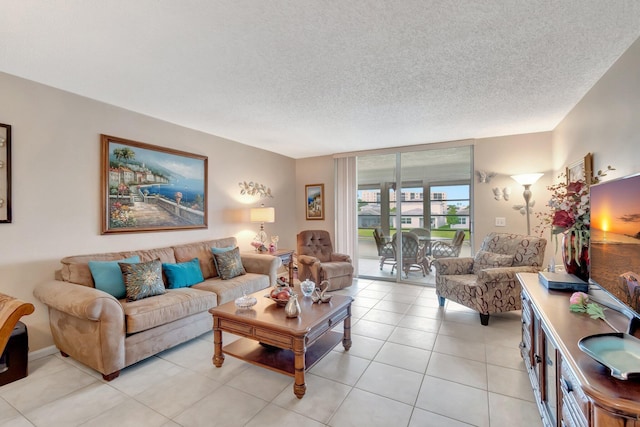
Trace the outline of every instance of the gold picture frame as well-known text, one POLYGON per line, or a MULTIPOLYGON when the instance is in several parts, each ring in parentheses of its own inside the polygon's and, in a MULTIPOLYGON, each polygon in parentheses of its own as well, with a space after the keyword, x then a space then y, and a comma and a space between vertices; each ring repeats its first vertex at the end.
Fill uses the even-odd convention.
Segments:
POLYGON ((567 184, 577 181, 581 179, 588 185, 591 185, 593 182, 593 157, 592 153, 587 153, 584 158, 578 161, 573 163, 566 167, 566 180, 567 184))
POLYGON ((101 234, 179 230, 207 228, 208 208, 207 185, 208 157, 106 135, 101 135, 101 234))
POLYGON ((324 184, 313 184, 305 186, 306 203, 305 210, 307 220, 324 220, 324 184))
POLYGON ((11 125, 0 123, 0 223, 12 223, 11 193, 11 125))

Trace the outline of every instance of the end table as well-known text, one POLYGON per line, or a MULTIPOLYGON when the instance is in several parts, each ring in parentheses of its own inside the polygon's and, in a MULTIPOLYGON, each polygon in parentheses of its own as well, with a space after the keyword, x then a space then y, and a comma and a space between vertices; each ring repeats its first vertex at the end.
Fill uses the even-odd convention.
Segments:
POLYGON ((282 264, 288 267, 289 279, 289 285, 292 286, 294 285, 293 279, 294 277, 294 265, 293 258, 294 250, 290 249, 278 249, 274 252, 254 252, 256 253, 274 256, 280 258, 282 262, 282 264))

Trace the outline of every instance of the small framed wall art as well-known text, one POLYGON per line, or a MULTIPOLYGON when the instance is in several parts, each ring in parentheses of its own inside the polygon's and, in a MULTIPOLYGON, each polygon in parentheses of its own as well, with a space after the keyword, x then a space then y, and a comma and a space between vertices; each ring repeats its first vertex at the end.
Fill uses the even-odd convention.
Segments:
POLYGON ((11 206, 11 126, 9 125, 0 123, 0 223, 11 223, 12 219, 11 206))
POLYGON ((593 181, 593 156, 591 153, 587 153, 584 158, 567 166, 566 171, 566 176, 567 184, 583 179, 587 185, 591 185, 593 181))
POLYGON ((313 184, 305 186, 306 202, 306 220, 324 220, 324 184, 313 184))
POLYGON ((102 234, 116 233, 160 231, 207 228, 207 182, 208 158, 203 156, 101 134, 102 169, 101 182, 101 212, 102 234))

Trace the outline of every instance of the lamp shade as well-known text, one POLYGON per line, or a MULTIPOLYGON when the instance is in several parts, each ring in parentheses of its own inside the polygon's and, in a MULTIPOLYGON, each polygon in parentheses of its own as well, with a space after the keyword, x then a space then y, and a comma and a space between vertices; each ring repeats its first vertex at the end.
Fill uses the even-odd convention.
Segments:
POLYGON ((538 181, 544 174, 542 173, 532 173, 530 174, 526 174, 512 175, 511 178, 512 178, 516 181, 522 185, 531 185, 538 181))
POLYGON ((250 208, 250 221, 256 223, 275 223, 275 207, 260 207, 258 208, 250 208))

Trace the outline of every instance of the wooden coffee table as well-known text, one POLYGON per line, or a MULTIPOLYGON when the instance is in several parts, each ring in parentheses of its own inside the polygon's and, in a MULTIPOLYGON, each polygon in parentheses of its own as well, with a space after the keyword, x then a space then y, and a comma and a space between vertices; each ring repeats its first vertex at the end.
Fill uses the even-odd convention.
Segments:
POLYGON ((252 294, 258 301, 256 305, 250 309, 238 309, 232 301, 209 310, 213 317, 214 349, 213 364, 219 369, 222 365, 226 354, 259 366, 294 377, 293 391, 298 398, 302 398, 306 390, 304 373, 316 363, 341 341, 347 352, 351 346, 351 303, 353 299, 349 296, 333 295, 330 303, 314 304, 309 297, 303 297, 300 289, 296 288, 302 313, 296 318, 287 318, 283 308, 264 296, 271 290, 267 289, 252 294), (223 347, 222 338, 223 331, 243 337, 223 347), (342 321, 344 333, 331 330, 342 321))

